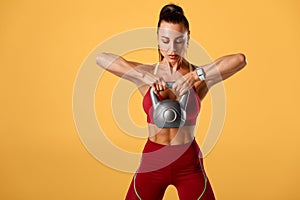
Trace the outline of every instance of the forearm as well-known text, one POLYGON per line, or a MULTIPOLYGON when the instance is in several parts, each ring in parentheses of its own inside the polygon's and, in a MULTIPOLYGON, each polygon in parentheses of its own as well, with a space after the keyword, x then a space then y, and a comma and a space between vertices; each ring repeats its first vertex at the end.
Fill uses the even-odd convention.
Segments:
MULTIPOLYGON (((242 54, 231 54, 233 55, 228 55, 221 57, 217 59, 213 62, 209 64, 202 66, 200 66, 204 69, 206 76, 206 77, 205 81, 208 88, 217 83, 228 78, 242 69, 246 64, 246 59, 244 55, 242 54)), ((202 81, 198 78, 197 80, 197 73, 193 71, 194 75, 194 76, 197 81, 202 81)))
POLYGON ((127 61, 123 58, 121 56, 110 53, 101 53, 97 55, 96 62, 99 66, 112 73, 120 77, 134 82, 139 81, 141 81, 144 75, 143 74, 140 70, 134 68, 140 64, 136 63, 127 61))

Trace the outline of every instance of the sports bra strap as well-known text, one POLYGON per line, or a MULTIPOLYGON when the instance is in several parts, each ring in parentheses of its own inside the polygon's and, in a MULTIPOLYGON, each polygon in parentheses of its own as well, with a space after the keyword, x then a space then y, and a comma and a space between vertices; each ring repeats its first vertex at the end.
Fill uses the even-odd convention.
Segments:
POLYGON ((158 69, 159 63, 157 63, 154 70, 154 75, 156 75, 158 69))
POLYGON ((189 65, 190 72, 194 71, 193 70, 193 68, 190 62, 189 65))
MULTIPOLYGON (((158 70, 159 63, 157 63, 154 70, 154 74, 155 76, 158 70)), ((190 62, 189 65, 190 72, 194 71, 193 70, 193 68, 190 62)))

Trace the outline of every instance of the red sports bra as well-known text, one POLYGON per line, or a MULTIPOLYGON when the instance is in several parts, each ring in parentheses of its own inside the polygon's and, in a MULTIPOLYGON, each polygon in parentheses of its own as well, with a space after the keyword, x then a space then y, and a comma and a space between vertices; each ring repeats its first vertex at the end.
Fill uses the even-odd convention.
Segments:
MULTIPOLYGON (((201 106, 201 102, 199 97, 196 91, 195 87, 194 87, 190 89, 190 93, 188 99, 188 101, 186 109, 186 121, 184 125, 190 126, 196 124, 196 120, 198 115, 200 111, 201 106)), ((150 123, 154 124, 154 121, 152 117, 153 116, 153 112, 152 103, 150 95, 150 89, 151 87, 150 86, 147 92, 143 98, 143 108, 144 110, 147 115, 147 122, 150 123)), ((154 74, 156 74, 159 62, 154 70, 154 74)), ((163 97, 159 95, 158 98, 159 100, 163 100, 164 99, 163 97)), ((190 65, 190 70, 192 70, 191 63, 190 65)))

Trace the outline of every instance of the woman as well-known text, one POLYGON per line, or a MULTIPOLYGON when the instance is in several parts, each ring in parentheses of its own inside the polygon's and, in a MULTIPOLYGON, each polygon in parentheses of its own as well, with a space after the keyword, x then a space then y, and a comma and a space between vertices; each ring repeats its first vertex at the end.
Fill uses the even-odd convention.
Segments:
POLYGON ((215 199, 212 188, 203 168, 203 161, 200 149, 194 137, 194 130, 197 117, 201 106, 201 102, 204 98, 211 86, 231 76, 240 70, 246 65, 245 56, 242 54, 236 54, 224 56, 209 64, 199 67, 192 65, 184 58, 184 54, 188 45, 190 33, 189 24, 181 7, 173 4, 168 4, 161 9, 158 25, 158 42, 160 62, 153 65, 147 65, 135 62, 128 61, 121 57, 110 53, 100 53, 97 57, 97 64, 114 74, 135 83, 143 96, 143 106, 147 116, 149 135, 147 142, 144 148, 140 166, 133 178, 125 200, 133 200, 137 199, 148 200, 157 200, 162 199, 167 186, 173 185, 177 188, 179 199, 184 200, 203 199, 210 200, 215 199), (153 107, 151 97, 151 91, 161 100, 166 99, 178 100, 188 93, 188 97, 187 104, 185 108, 186 112, 185 120, 183 125, 179 127, 158 127, 153 120, 153 107), (172 87, 168 87, 167 82, 173 82, 172 87))

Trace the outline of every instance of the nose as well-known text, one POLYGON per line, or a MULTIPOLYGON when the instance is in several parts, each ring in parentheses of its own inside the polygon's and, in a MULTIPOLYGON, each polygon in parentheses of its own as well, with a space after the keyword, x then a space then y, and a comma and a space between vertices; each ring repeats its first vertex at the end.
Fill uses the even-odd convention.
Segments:
POLYGON ((177 47, 175 43, 175 42, 171 43, 170 44, 169 53, 176 53, 177 51, 177 47))

